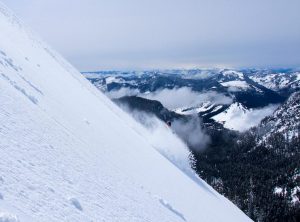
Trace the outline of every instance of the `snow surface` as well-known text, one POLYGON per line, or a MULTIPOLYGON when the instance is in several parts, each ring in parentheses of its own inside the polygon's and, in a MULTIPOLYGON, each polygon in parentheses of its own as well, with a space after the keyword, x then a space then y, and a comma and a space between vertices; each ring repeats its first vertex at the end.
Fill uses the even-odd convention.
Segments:
POLYGON ((300 92, 294 92, 283 105, 279 106, 272 115, 265 119, 259 126, 259 133, 262 138, 260 142, 266 141, 269 137, 275 133, 281 133, 285 135, 287 139, 291 139, 298 134, 299 129, 300 111, 300 92))
POLYGON ((243 80, 244 78, 244 76, 242 72, 240 72, 233 70, 225 70, 222 72, 224 76, 227 76, 232 77, 230 76, 243 80))
POLYGON ((284 189, 280 187, 275 187, 274 190, 274 194, 279 195, 285 195, 286 194, 286 190, 282 190, 284 189))
POLYGON ((292 191, 292 195, 291 193, 292 199, 292 203, 295 204, 300 203, 299 195, 300 191, 300 186, 297 186, 293 188, 292 191))
POLYGON ((207 111, 212 108, 216 104, 209 102, 204 102, 195 107, 189 108, 191 107, 186 107, 174 109, 173 111, 179 114, 184 115, 189 115, 198 114, 199 112, 203 112, 207 111))
MULTIPOLYGON (((206 112, 210 110, 209 114, 210 113, 216 112, 224 107, 222 106, 224 105, 217 105, 214 103, 207 101, 209 102, 204 102, 199 105, 196 107, 190 107, 192 108, 187 107, 179 108, 172 110, 173 111, 181 115, 192 115, 200 113, 202 113, 206 112)), ((207 114, 201 114, 204 116, 207 114)))
POLYGON ((236 89, 246 89, 250 88, 248 84, 245 81, 235 80, 234 81, 222 82, 220 84, 226 87, 229 87, 233 89, 233 90, 236 89))
POLYGON ((111 76, 109 77, 108 77, 104 80, 106 80, 106 84, 115 83, 124 83, 125 81, 123 79, 115 77, 116 76, 111 76))
POLYGON ((260 123, 263 118, 272 114, 278 106, 279 105, 272 105, 257 109, 249 109, 245 108, 242 104, 236 102, 232 104, 226 109, 226 110, 211 118, 218 122, 223 124, 223 126, 229 129, 240 131, 245 131, 251 128, 251 127, 256 126, 260 123))
POLYGON ((292 73, 275 73, 264 75, 258 75, 250 76, 251 79, 259 84, 264 86, 269 89, 276 90, 274 91, 289 87, 294 88, 299 88, 300 83, 300 73, 298 72, 294 72, 292 73))
POLYGON ((300 72, 297 72, 296 75, 296 80, 299 81, 300 81, 300 72))
MULTIPOLYGON (((0 221, 73 221, 196 221, 251 221, 248 217, 224 197, 220 195, 195 175, 186 163, 186 157, 178 157, 177 153, 189 153, 185 152, 168 151, 164 156, 157 148, 158 143, 153 143, 147 138, 151 138, 144 129, 95 88, 77 71, 47 45, 40 40, 29 30, 4 6, 0 3, 0 151, 1 155, 0 168, 0 221)), ((175 149, 184 149, 184 145, 172 135, 176 141, 175 149)))

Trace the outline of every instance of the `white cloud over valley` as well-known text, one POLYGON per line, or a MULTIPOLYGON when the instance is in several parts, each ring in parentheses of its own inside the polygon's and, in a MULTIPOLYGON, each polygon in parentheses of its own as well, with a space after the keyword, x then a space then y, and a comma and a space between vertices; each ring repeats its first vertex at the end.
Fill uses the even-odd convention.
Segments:
POLYGON ((132 89, 124 87, 117 90, 113 90, 106 93, 109 97, 113 99, 118 98, 125 96, 138 96, 152 100, 156 100, 161 102, 167 109, 173 110, 177 108, 188 107, 194 107, 204 102, 209 101, 216 104, 228 104, 232 103, 232 98, 229 97, 217 92, 213 91, 197 92, 188 87, 175 88, 171 89, 160 89, 154 92, 147 93, 145 94, 141 93, 136 89, 132 89))

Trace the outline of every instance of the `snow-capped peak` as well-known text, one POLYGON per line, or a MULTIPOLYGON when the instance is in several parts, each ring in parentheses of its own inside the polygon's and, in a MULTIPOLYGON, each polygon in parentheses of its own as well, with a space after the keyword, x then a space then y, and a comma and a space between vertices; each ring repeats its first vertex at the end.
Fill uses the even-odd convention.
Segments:
POLYGON ((225 70, 221 72, 223 76, 230 77, 234 77, 232 78, 243 80, 244 78, 244 74, 241 72, 233 70, 225 70))
POLYGON ((274 110, 279 106, 277 105, 270 105, 262 108, 252 109, 247 109, 246 107, 239 103, 235 102, 236 103, 231 104, 226 110, 213 117, 212 118, 216 121, 224 125, 226 128, 239 131, 245 131, 249 129, 254 126, 257 126, 263 118, 272 114, 274 110))

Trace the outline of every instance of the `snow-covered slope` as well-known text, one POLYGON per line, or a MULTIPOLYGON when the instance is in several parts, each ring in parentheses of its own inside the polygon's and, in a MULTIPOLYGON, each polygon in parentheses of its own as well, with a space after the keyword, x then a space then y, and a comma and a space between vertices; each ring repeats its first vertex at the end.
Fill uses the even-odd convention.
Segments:
MULTIPOLYGON (((159 152, 159 143, 151 141, 148 132, 130 118, 86 80, 68 63, 25 28, 13 14, 0 3, 0 152, 1 156, 0 167, 0 221, 151 221, 250 221, 247 217, 235 206, 194 175, 192 170, 180 162, 186 160, 170 153, 159 152)), ((176 143, 175 149, 183 149, 183 144, 173 136, 176 143)))
POLYGON ((274 73, 268 74, 260 73, 251 75, 250 78, 254 81, 266 87, 266 88, 278 91, 285 88, 299 89, 300 87, 300 72, 292 72, 288 73, 274 73))
POLYGON ((197 107, 191 107, 193 108, 187 107, 174 109, 174 113, 175 112, 182 115, 190 115, 197 114, 201 112, 205 112, 213 108, 214 106, 215 108, 215 104, 210 102, 202 102, 204 103, 200 103, 197 107))
POLYGON ((206 101, 208 102, 203 102, 198 105, 195 107, 186 107, 174 109, 173 111, 181 115, 192 115, 199 114, 203 118, 207 116, 212 116, 216 115, 224 110, 229 105, 225 104, 216 104, 212 102, 206 101))
POLYGON ((218 122, 224 125, 226 128, 239 131, 244 131, 249 129, 254 126, 258 125, 263 118, 272 114, 274 110, 279 106, 277 105, 272 105, 257 109, 249 109, 245 108, 242 104, 236 102, 232 104, 226 109, 226 110, 220 113, 213 117, 211 118, 218 122))
POLYGON ((264 140, 270 137, 270 135, 277 133, 283 133, 287 138, 291 138, 298 135, 300 131, 300 92, 294 92, 289 98, 282 106, 278 107, 272 115, 265 118, 258 127, 258 131, 260 135, 264 140))

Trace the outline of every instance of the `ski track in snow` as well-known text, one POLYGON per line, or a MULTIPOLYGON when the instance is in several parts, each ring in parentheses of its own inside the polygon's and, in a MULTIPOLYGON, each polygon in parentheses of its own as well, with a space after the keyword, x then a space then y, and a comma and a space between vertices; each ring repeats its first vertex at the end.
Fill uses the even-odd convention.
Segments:
POLYGON ((184 221, 186 221, 185 217, 183 216, 185 215, 183 215, 172 207, 169 203, 162 199, 159 199, 159 202, 165 207, 175 214, 179 217, 184 221))

